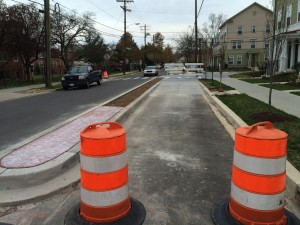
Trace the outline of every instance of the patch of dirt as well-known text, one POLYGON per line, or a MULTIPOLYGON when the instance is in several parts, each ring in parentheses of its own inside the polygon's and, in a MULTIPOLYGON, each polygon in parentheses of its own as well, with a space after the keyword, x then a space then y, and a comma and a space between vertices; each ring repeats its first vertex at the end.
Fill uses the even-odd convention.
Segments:
POLYGON ((21 91, 17 92, 19 93, 32 94, 34 94, 48 92, 49 92, 49 89, 47 88, 32 88, 32 89, 21 91))
POLYGON ((199 80, 208 90, 213 91, 218 91, 219 89, 214 86, 213 86, 206 82, 200 79, 199 80))
POLYGON ((132 91, 110 102, 105 105, 106 106, 112 106, 125 107, 128 105, 140 96, 154 85, 162 80, 162 78, 156 78, 139 87, 132 91))
POLYGON ((250 115, 250 118, 257 120, 257 122, 268 121, 272 122, 283 121, 290 121, 293 119, 287 115, 278 114, 267 112, 258 112, 260 113, 255 113, 250 115))

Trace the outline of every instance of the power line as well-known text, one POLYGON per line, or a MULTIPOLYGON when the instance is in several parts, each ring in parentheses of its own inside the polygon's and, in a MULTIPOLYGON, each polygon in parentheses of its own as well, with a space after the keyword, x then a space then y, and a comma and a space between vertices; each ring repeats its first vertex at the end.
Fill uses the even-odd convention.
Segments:
MULTIPOLYGON (((114 30, 122 32, 122 30, 117 29, 104 24, 94 20, 90 18, 90 20, 98 24, 108 28, 114 30)), ((59 3, 54 0, 52 0, 52 1, 57 3, 63 7, 69 10, 74 12, 74 10, 72 10, 65 6, 59 3)))
POLYGON ((109 16, 117 20, 118 20, 116 17, 110 14, 105 10, 104 10, 101 8, 96 4, 90 0, 85 0, 87 1, 95 7, 103 12, 109 16))
POLYGON ((197 17, 198 18, 203 5, 204 1, 205 0, 202 0, 202 2, 198 12, 197 17))

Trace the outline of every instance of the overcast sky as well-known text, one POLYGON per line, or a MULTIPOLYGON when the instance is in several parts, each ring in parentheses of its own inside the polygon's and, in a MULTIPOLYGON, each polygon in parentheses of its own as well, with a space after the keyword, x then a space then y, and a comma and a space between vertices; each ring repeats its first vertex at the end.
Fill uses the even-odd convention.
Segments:
MULTIPOLYGON (((133 2, 127 4, 128 8, 132 12, 127 12, 127 31, 131 33, 138 45, 143 45, 144 41, 144 33, 140 26, 146 27, 151 36, 147 36, 147 42, 152 41, 152 35, 157 32, 161 32, 165 38, 165 42, 172 44, 172 40, 177 37, 180 33, 188 31, 189 27, 193 28, 195 20, 195 0, 133 0, 133 2), (136 26, 135 23, 141 23, 136 26)), ((55 3, 61 4, 60 8, 68 12, 75 10, 80 14, 88 11, 93 12, 96 16, 95 20, 97 21, 96 28, 101 32, 106 43, 117 42, 124 31, 124 13, 121 7, 123 3, 112 0, 50 0, 51 9, 55 3)), ((202 7, 197 21, 200 28, 202 24, 207 21, 208 15, 212 13, 218 14, 223 13, 229 18, 250 5, 256 1, 250 0, 198 0, 198 7, 197 11, 202 7)), ((45 0, 3 0, 6 4, 11 5, 19 2, 27 4, 33 1, 43 4, 45 0)), ((257 0, 256 2, 266 7, 271 9, 270 0, 257 0)))

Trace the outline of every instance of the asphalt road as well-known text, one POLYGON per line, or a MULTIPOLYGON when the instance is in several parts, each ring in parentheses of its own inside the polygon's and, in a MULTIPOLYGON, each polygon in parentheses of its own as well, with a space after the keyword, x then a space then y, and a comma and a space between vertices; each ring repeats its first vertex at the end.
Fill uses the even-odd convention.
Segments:
POLYGON ((51 127, 77 115, 93 107, 113 99, 123 93, 148 81, 150 79, 132 79, 137 76, 142 76, 141 73, 126 80, 119 79, 113 80, 105 80, 99 87, 97 84, 93 85, 88 89, 83 89, 75 88, 67 91, 61 90, 56 91, 46 94, 38 95, 31 97, 1 102, 0 103, 1 112, 0 123, 0 152, 15 144, 51 127))
MULTIPOLYGON (((196 78, 183 79, 172 76, 167 79, 163 79, 159 85, 143 102, 133 113, 129 115, 123 125, 126 130, 126 142, 129 171, 129 187, 131 196, 143 203, 147 213, 144 225, 213 225, 210 215, 210 210, 215 203, 229 196, 232 160, 233 143, 231 138, 217 118, 203 96, 203 90, 196 78)), ((0 222, 22 225, 63 225, 65 217, 72 207, 80 202, 79 186, 71 186, 67 189, 46 199, 33 203, 15 207, 9 207, 5 209, 0 209, 0 222), (1 216, 1 211, 6 216, 1 216)))

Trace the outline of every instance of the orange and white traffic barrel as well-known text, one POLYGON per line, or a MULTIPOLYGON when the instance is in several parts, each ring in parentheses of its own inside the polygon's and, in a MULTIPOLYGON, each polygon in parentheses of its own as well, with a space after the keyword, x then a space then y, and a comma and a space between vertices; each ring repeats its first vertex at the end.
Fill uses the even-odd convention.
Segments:
POLYGON ((237 222, 244 225, 276 225, 299 224, 298 219, 284 208, 284 197, 286 178, 286 163, 287 135, 285 132, 274 128, 272 123, 268 122, 262 122, 249 127, 243 127, 236 130, 235 137, 234 159, 233 160, 231 186, 231 192, 230 199, 220 202, 213 208, 211 216, 216 225, 218 220, 227 220, 229 225, 237 222), (298 223, 290 223, 294 221, 298 223))
POLYGON ((108 73, 105 69, 103 72, 103 79, 108 79, 109 78, 108 73))
POLYGON ((74 218, 82 224, 98 223, 105 224, 126 224, 127 220, 136 222, 130 224, 137 225, 143 223, 146 214, 143 205, 136 200, 130 197, 128 183, 128 166, 126 154, 126 131, 121 125, 115 122, 106 122, 89 125, 80 133, 81 143, 80 159, 81 163, 81 192, 80 207, 75 207, 74 211, 70 217, 74 223, 74 218))

